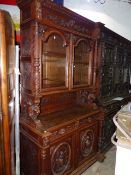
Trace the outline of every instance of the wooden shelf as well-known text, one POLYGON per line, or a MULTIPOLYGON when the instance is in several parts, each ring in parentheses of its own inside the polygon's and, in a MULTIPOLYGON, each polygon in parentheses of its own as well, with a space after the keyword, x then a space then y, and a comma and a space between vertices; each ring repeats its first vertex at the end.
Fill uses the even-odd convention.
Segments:
POLYGON ((50 52, 46 51, 48 52, 44 52, 44 56, 53 57, 62 58, 66 58, 66 53, 52 52, 48 51, 50 52))

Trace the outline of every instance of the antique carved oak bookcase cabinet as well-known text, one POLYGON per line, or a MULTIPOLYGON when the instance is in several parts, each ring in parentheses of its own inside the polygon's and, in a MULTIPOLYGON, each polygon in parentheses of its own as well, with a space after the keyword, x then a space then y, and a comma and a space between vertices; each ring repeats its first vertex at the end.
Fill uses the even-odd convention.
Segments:
POLYGON ((113 117, 118 111, 121 107, 130 101, 131 101, 131 94, 129 93, 131 64, 131 42, 114 32, 107 28, 102 24, 98 22, 98 29, 97 31, 99 35, 97 45, 98 50, 97 55, 98 53, 97 59, 99 63, 98 75, 99 75, 98 92, 99 100, 102 106, 104 114, 104 119, 102 132, 101 147, 100 145, 101 149, 102 152, 108 150, 111 145, 111 137, 115 131, 115 126, 113 122, 113 117))
POLYGON ((44 0, 18 0, 17 3, 21 11, 21 56, 20 60, 21 74, 21 116, 20 121, 21 143, 21 175, 56 175, 79 174, 96 161, 100 154, 99 145, 101 141, 101 131, 103 118, 103 114, 97 104, 95 96, 98 80, 96 74, 98 64, 96 58, 96 38, 94 37, 95 29, 95 23, 84 18, 74 13, 69 10, 50 1, 44 0))

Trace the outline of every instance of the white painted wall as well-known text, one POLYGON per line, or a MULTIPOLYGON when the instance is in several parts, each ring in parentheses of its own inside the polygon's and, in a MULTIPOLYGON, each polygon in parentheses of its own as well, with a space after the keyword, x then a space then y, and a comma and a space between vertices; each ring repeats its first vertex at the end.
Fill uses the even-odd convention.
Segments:
POLYGON ((76 1, 70 0, 65 0, 64 2, 64 6, 87 18, 95 22, 100 22, 104 23, 106 27, 110 29, 124 37, 130 40, 131 40, 131 4, 113 0, 107 0, 105 4, 95 3, 94 4, 93 0, 74 0, 76 1))

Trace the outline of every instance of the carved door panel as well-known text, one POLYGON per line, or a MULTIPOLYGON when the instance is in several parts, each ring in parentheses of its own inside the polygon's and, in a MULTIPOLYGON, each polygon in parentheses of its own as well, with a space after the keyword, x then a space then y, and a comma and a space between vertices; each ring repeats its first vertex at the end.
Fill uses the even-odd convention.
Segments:
POLYGON ((66 175, 70 173, 72 170, 73 172, 74 166, 74 149, 73 147, 75 143, 74 142, 74 138, 73 136, 69 136, 69 137, 62 140, 55 144, 50 147, 50 158, 51 174, 54 175, 66 175))
POLYGON ((101 151, 103 151, 109 148, 110 145, 111 147, 111 138, 114 133, 116 129, 114 124, 113 121, 113 117, 116 113, 118 111, 115 112, 110 114, 106 116, 105 115, 105 119, 103 125, 102 135, 102 139, 100 147, 101 147, 101 151))
POLYGON ((84 163, 82 162, 85 161, 91 157, 92 156, 96 154, 97 150, 97 141, 98 135, 97 137, 98 129, 98 123, 96 122, 91 125, 85 128, 80 129, 79 132, 79 143, 78 158, 78 164, 84 163))

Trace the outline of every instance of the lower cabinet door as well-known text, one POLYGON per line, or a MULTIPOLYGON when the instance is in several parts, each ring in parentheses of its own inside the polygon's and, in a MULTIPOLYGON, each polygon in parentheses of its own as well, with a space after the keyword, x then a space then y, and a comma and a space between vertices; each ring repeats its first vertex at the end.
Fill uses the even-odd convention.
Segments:
POLYGON ((96 122, 92 124, 91 125, 80 129, 78 135, 79 136, 78 143, 79 147, 78 148, 78 163, 79 165, 83 163, 84 161, 88 160, 97 153, 98 147, 98 123, 96 122))
POLYGON ((66 175, 70 173, 70 172, 74 170, 74 151, 75 147, 74 146, 75 140, 73 135, 71 135, 67 137, 62 139, 55 143, 51 145, 50 150, 50 164, 51 174, 54 175, 63 175, 67 174, 66 175))
POLYGON ((115 125, 113 121, 113 118, 116 113, 117 112, 113 113, 112 113, 106 116, 105 117, 103 124, 102 133, 102 139, 101 146, 100 144, 101 150, 102 152, 107 151, 110 147, 112 143, 111 142, 111 138, 114 133, 116 129, 115 125))

